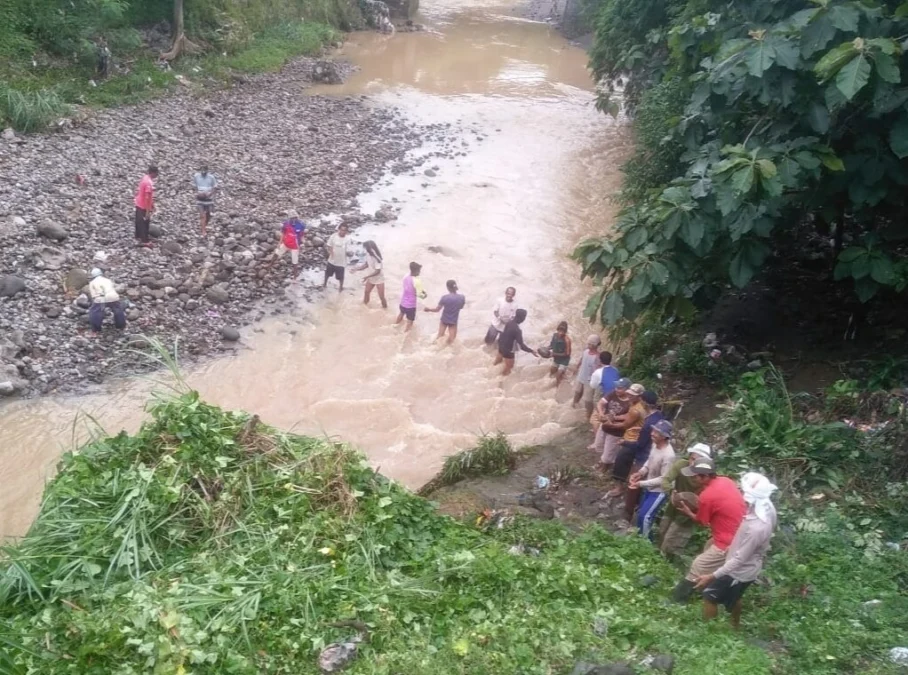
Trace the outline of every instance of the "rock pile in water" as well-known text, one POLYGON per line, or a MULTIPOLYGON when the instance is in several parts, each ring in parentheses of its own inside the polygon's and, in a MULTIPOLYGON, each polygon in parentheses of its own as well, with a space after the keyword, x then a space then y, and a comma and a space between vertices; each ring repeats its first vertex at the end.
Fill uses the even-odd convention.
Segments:
MULTIPOLYGON (((60 390, 149 367, 147 359, 127 347, 144 345, 138 335, 154 335, 169 345, 178 337, 181 354, 200 355, 232 347, 238 335, 234 328, 287 305, 284 295, 290 273, 289 260, 266 272, 264 259, 277 246, 280 223, 291 208, 315 226, 322 215, 354 210, 353 198, 390 168, 394 173, 413 168, 402 156, 426 140, 442 140, 449 131, 444 125, 417 127, 404 121, 395 109, 366 106, 359 97, 332 98, 306 95, 303 90, 313 71, 313 60, 301 59, 278 73, 235 83, 232 88, 201 97, 188 89, 157 102, 106 111, 61 134, 0 139, 0 395, 31 394, 60 390), (128 304, 125 333, 107 324, 101 337, 95 338, 88 329, 87 272, 101 266, 128 304), (150 163, 159 166, 152 233, 157 239, 153 248, 138 248, 134 239, 133 196, 138 181, 150 163), (221 184, 207 240, 200 236, 191 175, 206 162, 221 184)), ((329 228, 324 225, 310 234, 302 260, 310 264, 323 260, 322 244, 329 228)), ((352 227, 369 219, 356 212, 345 219, 352 227)), ((395 217, 385 208, 378 219, 395 217)))

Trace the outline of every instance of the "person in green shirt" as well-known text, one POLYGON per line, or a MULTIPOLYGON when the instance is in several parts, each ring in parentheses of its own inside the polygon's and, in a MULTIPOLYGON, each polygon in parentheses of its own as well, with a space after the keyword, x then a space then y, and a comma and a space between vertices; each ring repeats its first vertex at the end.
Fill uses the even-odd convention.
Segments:
MULTIPOLYGON (((692 536, 695 525, 693 521, 679 510, 670 498, 660 525, 659 548, 663 555, 670 558, 681 553, 692 536)), ((662 485, 663 492, 671 497, 685 493, 698 494, 701 488, 693 478, 682 474, 681 470, 691 464, 699 457, 711 458, 711 448, 707 445, 700 442, 688 448, 687 456, 677 459, 663 478, 662 485)))

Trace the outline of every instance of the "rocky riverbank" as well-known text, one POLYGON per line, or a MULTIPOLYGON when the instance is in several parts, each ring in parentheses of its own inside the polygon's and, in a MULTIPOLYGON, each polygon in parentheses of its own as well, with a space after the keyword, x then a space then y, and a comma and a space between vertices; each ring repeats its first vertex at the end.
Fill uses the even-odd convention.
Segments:
POLYGON ((289 260, 267 272, 264 259, 277 245, 279 227, 288 210, 296 210, 313 228, 302 256, 304 265, 321 265, 325 255, 320 245, 330 232, 327 214, 338 215, 353 228, 371 220, 388 221, 396 216, 390 203, 374 214, 361 214, 353 198, 387 172, 413 172, 420 161, 407 152, 429 141, 439 145, 442 154, 454 130, 444 125, 417 126, 403 119, 396 109, 368 105, 364 98, 309 96, 304 91, 312 78, 315 60, 299 59, 275 74, 236 81, 231 88, 213 93, 186 90, 157 102, 106 111, 57 134, 20 137, 7 132, 0 141, 0 395, 24 395, 73 390, 90 383, 151 367, 141 353, 142 335, 155 336, 170 346, 178 338, 181 355, 195 357, 232 349, 238 327, 288 306, 285 292, 291 280, 289 260), (122 332, 107 324, 101 338, 90 336, 87 322, 86 273, 94 266, 102 267, 128 303, 128 327, 122 332), (133 233, 133 194, 139 178, 150 163, 159 165, 152 248, 137 248, 133 233), (191 176, 205 162, 219 178, 220 190, 207 239, 200 236, 191 176))

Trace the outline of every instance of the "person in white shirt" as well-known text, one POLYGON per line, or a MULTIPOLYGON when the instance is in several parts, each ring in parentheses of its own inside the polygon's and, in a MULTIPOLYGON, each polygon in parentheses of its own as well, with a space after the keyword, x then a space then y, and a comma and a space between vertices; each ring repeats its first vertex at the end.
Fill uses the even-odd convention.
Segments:
POLYGON ((493 320, 489 328, 485 337, 485 344, 492 346, 497 341, 506 324, 510 321, 515 318, 517 310, 521 307, 515 302, 516 290, 514 287, 507 287, 504 299, 497 302, 493 310, 493 320))
POLYGON ((651 432, 652 446, 646 463, 636 472, 630 476, 630 489, 642 488, 644 492, 638 512, 637 523, 639 532, 652 540, 652 530, 655 520, 665 503, 667 498, 662 485, 663 478, 669 471, 675 459, 675 453, 670 441, 673 431, 672 423, 663 419, 653 425, 651 432))
POLYGON ((196 201, 200 216, 200 227, 202 236, 205 237, 207 228, 213 208, 214 196, 218 186, 217 180, 214 174, 210 173, 207 165, 200 166, 200 171, 194 174, 193 178, 193 182, 196 192, 196 201))
POLYGON ((100 333, 107 308, 112 311, 116 328, 124 330, 126 323, 125 313, 120 302, 119 296, 112 281, 104 276, 102 270, 94 267, 91 272, 91 280, 89 284, 89 292, 92 303, 89 310, 89 322, 95 334, 100 333))
POLYGON ((357 271, 368 270, 368 274, 363 277, 364 289, 364 296, 363 301, 367 306, 370 302, 372 289, 376 288, 382 307, 386 309, 388 307, 385 295, 385 282, 383 274, 383 258, 380 250, 375 242, 371 240, 367 240, 363 244, 366 255, 366 259, 361 265, 356 268, 357 271))
POLYGON ((344 280, 347 263, 347 249, 349 242, 347 238, 348 228, 346 224, 340 224, 336 232, 330 236, 326 244, 326 248, 328 256, 324 278, 323 289, 327 287, 328 282, 330 278, 335 277, 339 283, 339 292, 343 291, 344 280))

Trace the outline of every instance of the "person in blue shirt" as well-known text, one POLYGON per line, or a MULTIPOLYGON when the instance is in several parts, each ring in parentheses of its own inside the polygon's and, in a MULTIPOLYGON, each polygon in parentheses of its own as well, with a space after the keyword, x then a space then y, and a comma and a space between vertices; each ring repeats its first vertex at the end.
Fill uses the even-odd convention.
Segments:
POLYGON ((595 398, 595 402, 598 403, 598 399, 606 396, 614 390, 616 384, 620 377, 618 369, 611 365, 613 355, 608 351, 602 351, 599 356, 600 367, 595 371, 591 377, 591 385, 598 393, 598 397, 595 398))

